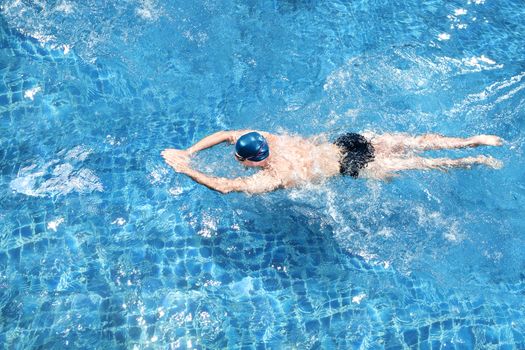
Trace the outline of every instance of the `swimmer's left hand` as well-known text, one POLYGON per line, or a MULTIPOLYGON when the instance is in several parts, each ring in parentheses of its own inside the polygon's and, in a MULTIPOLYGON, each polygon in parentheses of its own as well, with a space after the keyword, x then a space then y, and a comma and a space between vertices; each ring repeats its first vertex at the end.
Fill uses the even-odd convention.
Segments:
POLYGON ((190 168, 190 156, 188 152, 184 150, 170 149, 166 149, 160 153, 164 159, 165 159, 166 163, 172 167, 176 171, 182 173, 186 173, 190 168))

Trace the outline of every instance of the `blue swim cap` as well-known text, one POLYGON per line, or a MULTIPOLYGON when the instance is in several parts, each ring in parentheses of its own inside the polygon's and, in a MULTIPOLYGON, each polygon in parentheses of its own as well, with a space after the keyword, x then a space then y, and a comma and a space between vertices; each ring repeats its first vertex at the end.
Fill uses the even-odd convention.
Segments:
POLYGON ((251 132, 241 136, 236 143, 235 150, 236 148, 236 156, 241 160, 248 160, 256 162, 261 161, 265 159, 269 156, 269 148, 268 144, 266 140, 260 133, 256 132, 251 132))

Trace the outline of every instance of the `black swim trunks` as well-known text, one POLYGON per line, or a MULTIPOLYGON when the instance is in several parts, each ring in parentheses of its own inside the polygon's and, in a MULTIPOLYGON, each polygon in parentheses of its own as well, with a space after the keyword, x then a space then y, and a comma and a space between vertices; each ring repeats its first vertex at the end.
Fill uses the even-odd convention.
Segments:
POLYGON ((340 173, 344 175, 348 175, 357 179, 360 169, 364 168, 370 162, 374 160, 374 148, 370 142, 361 135, 356 133, 347 133, 337 138, 334 143, 337 146, 342 150, 342 155, 340 161, 340 173))

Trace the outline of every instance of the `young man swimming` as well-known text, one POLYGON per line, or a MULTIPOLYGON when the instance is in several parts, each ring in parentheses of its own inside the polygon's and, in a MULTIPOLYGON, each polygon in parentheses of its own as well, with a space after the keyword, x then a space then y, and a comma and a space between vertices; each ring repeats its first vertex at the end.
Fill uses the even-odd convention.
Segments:
POLYGON ((480 135, 467 138, 454 138, 431 134, 419 136, 411 136, 403 134, 385 134, 381 135, 348 133, 341 136, 332 143, 317 138, 307 139, 296 136, 272 134, 260 131, 243 130, 239 131, 221 131, 206 137, 185 150, 166 149, 161 153, 167 163, 177 172, 185 174, 197 182, 211 189, 224 193, 234 192, 261 193, 317 181, 341 174, 357 178, 365 178, 388 179, 398 175, 399 171, 418 169, 470 168, 473 164, 481 164, 500 169, 502 163, 494 158, 482 156, 455 159, 441 158, 425 158, 418 155, 421 151, 483 146, 500 146, 503 139, 492 135, 480 135), (260 167, 262 170, 251 176, 230 179, 208 176, 190 167, 190 159, 193 154, 223 142, 235 143, 235 158, 244 165, 250 167, 260 167))

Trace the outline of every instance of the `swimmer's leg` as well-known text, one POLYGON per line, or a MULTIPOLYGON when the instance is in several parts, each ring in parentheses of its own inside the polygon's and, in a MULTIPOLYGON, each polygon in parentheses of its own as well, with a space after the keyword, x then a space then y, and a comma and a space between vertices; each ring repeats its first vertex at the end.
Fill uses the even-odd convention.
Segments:
POLYGON ((469 168, 473 165, 478 164, 485 165, 497 169, 502 168, 502 162, 494 158, 481 155, 476 157, 469 157, 456 159, 442 158, 431 158, 417 157, 394 159, 385 160, 382 165, 384 170, 391 172, 406 170, 429 170, 433 169, 445 171, 450 168, 469 168))
POLYGON ((467 138, 446 137, 436 134, 428 134, 414 137, 408 140, 408 145, 415 149, 427 150, 448 149, 471 147, 475 147, 484 145, 493 146, 500 146, 502 143, 502 139, 494 135, 479 135, 467 138))
POLYGON ((417 136, 412 136, 405 134, 384 134, 373 138, 372 143, 376 149, 385 154, 396 154, 412 151, 419 151, 445 149, 463 148, 468 147, 475 147, 483 145, 494 146, 500 146, 503 140, 497 136, 491 135, 479 135, 467 138, 446 137, 438 134, 428 134, 417 136))
POLYGON ((476 157, 470 157, 453 159, 447 158, 428 158, 418 157, 408 158, 406 163, 399 164, 399 170, 418 169, 426 170, 429 169, 443 170, 444 171, 450 168, 462 168, 469 169, 472 165, 479 164, 488 166, 495 169, 500 169, 503 165, 501 161, 491 157, 483 156, 478 156, 476 157))

